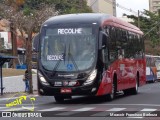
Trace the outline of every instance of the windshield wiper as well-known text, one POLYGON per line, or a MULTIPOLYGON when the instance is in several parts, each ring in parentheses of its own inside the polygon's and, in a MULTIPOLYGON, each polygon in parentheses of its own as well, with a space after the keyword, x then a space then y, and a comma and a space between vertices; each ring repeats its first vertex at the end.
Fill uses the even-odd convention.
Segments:
MULTIPOLYGON (((54 69, 52 70, 52 74, 55 75, 59 66, 59 65, 62 60, 60 59, 59 59, 55 65, 54 69)), ((65 64, 66 54, 66 45, 65 43, 65 47, 63 55, 64 55, 64 59, 63 60, 64 60, 64 64, 65 64)))
POLYGON ((70 45, 69 43, 69 47, 68 58, 68 63, 70 58, 71 58, 71 60, 73 63, 77 71, 79 71, 79 69, 73 57, 73 56, 70 51, 70 45))

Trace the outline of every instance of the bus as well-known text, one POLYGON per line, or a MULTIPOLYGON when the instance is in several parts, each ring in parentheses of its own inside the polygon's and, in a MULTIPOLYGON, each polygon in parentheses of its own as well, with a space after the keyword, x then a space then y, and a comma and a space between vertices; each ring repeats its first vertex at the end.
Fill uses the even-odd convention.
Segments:
POLYGON ((117 91, 124 91, 125 94, 138 94, 138 87, 144 85, 146 82, 146 64, 144 50, 144 42, 142 38, 143 33, 140 29, 133 25, 110 15, 98 13, 82 13, 80 14, 71 14, 56 16, 49 19, 42 24, 39 37, 38 58, 38 91, 39 95, 48 96, 54 96, 56 102, 62 102, 66 99, 70 99, 74 96, 84 95, 88 96, 104 96, 108 100, 112 100, 115 98, 117 91))
POLYGON ((153 84, 156 80, 160 79, 160 56, 150 55, 145 55, 146 59, 146 81, 149 82, 153 82, 153 84))

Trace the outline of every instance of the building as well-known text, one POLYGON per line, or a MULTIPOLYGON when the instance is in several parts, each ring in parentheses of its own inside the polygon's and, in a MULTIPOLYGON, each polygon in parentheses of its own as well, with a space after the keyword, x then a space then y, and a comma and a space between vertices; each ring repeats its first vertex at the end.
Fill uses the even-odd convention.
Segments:
POLYGON ((158 9, 160 9, 160 0, 149 0, 149 11, 156 13, 158 13, 158 9))
POLYGON ((101 13, 112 14, 110 15, 116 16, 116 0, 87 0, 87 5, 91 7, 93 11, 93 12, 97 13, 101 13))

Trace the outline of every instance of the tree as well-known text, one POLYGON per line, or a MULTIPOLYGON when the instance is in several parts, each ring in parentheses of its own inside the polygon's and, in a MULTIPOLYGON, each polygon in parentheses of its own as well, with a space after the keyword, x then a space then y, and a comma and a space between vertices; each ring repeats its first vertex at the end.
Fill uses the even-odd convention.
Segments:
MULTIPOLYGON (((45 4, 51 4, 53 5, 54 3, 55 7, 55 10, 60 14, 64 14, 77 13, 81 13, 92 12, 91 8, 88 5, 87 7, 87 3, 86 0, 45 0, 45 4)), ((27 7, 31 9, 37 9, 39 6, 39 4, 44 3, 44 0, 26 0, 25 4, 24 2, 24 7, 27 7)))
MULTIPOLYGON (((12 8, 13 9, 7 9, 9 8, 8 4, 10 3, 10 0, 2 1, 4 0, 0 1, 2 2, 0 5, 0 12, 1 10, 0 16, 2 16, 4 18, 8 17, 7 18, 7 19, 10 23, 11 38, 12 40, 12 54, 13 56, 17 56, 17 48, 16 33, 16 26, 15 26, 13 17, 16 13, 16 8, 14 3, 11 4, 12 8)), ((13 66, 12 64, 12 67, 15 68, 17 63, 18 63, 18 60, 17 59, 13 59, 12 62, 13 66)))
POLYGON ((52 16, 59 15, 57 14, 76 13, 87 12, 91 12, 91 10, 87 5, 85 0, 44 0, 13 0, 2 0, 4 4, 0 4, 0 12, 1 10, 0 16, 2 16, 13 23, 14 27, 15 28, 19 30, 21 34, 21 38, 25 40, 26 40, 26 62, 28 66, 28 68, 30 79, 30 93, 33 93, 32 82, 32 76, 31 72, 32 64, 31 65, 32 58, 31 60, 32 54, 32 33, 34 32, 38 32, 41 25, 45 20, 52 16), (27 37, 26 35, 27 33, 27 37))
POLYGON ((30 88, 30 93, 33 93, 32 80, 32 71, 31 73, 32 66, 32 62, 31 64, 32 58, 32 33, 39 27, 40 27, 43 22, 51 16, 54 16, 58 14, 56 13, 53 5, 41 4, 40 4, 39 8, 42 8, 37 10, 36 9, 31 11, 32 12, 26 12, 26 9, 17 11, 15 12, 13 7, 3 4, 4 5, 0 6, 1 11, 3 10, 3 18, 5 18, 13 22, 15 26, 21 33, 21 39, 22 37, 25 41, 26 39, 26 62, 28 67, 27 68, 29 72, 30 80, 29 82, 31 87, 30 88), (25 36, 26 35, 28 36, 25 36))
MULTIPOLYGON (((140 22, 140 27, 142 31, 143 31, 146 38, 151 40, 152 44, 152 46, 153 48, 159 46, 160 42, 160 28, 159 30, 160 26, 159 27, 160 23, 160 16, 151 12, 147 10, 144 10, 143 12, 143 16, 139 16, 140 22)), ((125 15, 129 18, 130 18, 134 20, 134 22, 130 22, 133 24, 137 26, 138 26, 138 17, 133 15, 125 15)))
MULTIPOLYGON (((143 32, 144 32, 145 45, 146 50, 145 50, 147 54, 160 55, 159 53, 160 49, 159 47, 160 43, 160 33, 159 35, 160 27, 160 16, 157 14, 155 14, 147 10, 144 10, 143 12, 143 16, 139 16, 140 20, 140 27, 143 32)), ((129 18, 133 19, 135 21, 131 24, 138 25, 138 20, 137 22, 138 18, 136 16, 130 15, 125 15, 129 18)))

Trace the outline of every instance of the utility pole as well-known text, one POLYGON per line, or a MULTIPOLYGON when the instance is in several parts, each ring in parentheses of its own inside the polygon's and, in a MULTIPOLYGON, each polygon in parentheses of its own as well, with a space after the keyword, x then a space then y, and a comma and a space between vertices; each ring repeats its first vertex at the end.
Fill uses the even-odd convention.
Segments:
POLYGON ((138 9, 138 28, 140 28, 140 14, 139 16, 140 12, 138 9))
POLYGON ((116 0, 113 0, 112 5, 113 3, 113 16, 117 17, 116 16, 116 0))

